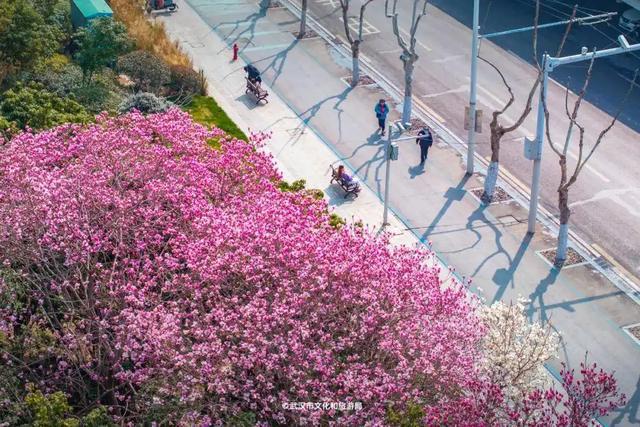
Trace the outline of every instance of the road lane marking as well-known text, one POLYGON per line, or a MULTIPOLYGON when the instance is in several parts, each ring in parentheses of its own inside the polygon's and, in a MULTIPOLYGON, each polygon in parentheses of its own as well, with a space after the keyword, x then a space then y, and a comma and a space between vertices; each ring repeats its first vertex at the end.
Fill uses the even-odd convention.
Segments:
POLYGON ((571 208, 603 200, 608 199, 617 203, 622 207, 630 214, 640 218, 640 203, 631 204, 628 200, 632 200, 627 193, 636 193, 640 194, 640 188, 626 188, 622 189, 609 189, 598 191, 593 197, 581 201, 577 201, 569 204, 571 208))
MULTIPOLYGON (((363 19, 362 35, 370 35, 380 33, 380 31, 370 23, 363 19)), ((348 18, 349 22, 348 25, 351 30, 357 34, 359 31, 359 17, 352 16, 348 18)), ((340 22, 344 22, 343 18, 339 17, 340 22)))
MULTIPOLYGON (((432 50, 431 48, 416 38, 416 42, 422 47, 429 52, 433 51, 432 50)), ((410 34, 406 31, 404 29, 400 28, 400 32, 410 39, 411 38, 410 34)))
POLYGON ((384 54, 401 53, 402 51, 402 49, 400 48, 395 48, 397 49, 385 50, 379 51, 376 53, 380 54, 384 54))
POLYGON ((466 58, 467 55, 463 54, 459 54, 461 55, 454 55, 439 59, 434 59, 429 62, 440 64, 451 62, 466 58))
MULTIPOLYGON (((606 183, 611 183, 610 179, 596 169, 588 163, 584 167, 594 174, 606 183)), ((568 150, 568 155, 577 161, 579 157, 570 150, 568 150)), ((584 157, 583 155, 583 159, 584 161, 584 157)))
POLYGON ((443 95, 460 93, 464 92, 468 92, 469 88, 468 89, 468 85, 462 85, 457 88, 451 89, 436 93, 424 95, 421 96, 424 98, 431 98, 438 97, 443 95))
POLYGON ((338 8, 340 5, 339 0, 317 0, 317 3, 322 4, 320 5, 328 6, 334 9, 338 8))
POLYGON ((269 50, 285 48, 289 47, 293 44, 289 43, 285 43, 287 44, 282 44, 266 45, 258 46, 247 48, 241 49, 242 52, 250 52, 264 50, 269 50))

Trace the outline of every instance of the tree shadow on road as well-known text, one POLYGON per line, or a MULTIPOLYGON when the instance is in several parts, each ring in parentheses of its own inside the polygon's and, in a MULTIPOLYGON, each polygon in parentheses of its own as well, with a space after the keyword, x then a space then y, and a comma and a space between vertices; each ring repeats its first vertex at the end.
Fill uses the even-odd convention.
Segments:
POLYGON ((495 302, 502 299, 508 285, 511 284, 511 288, 515 287, 514 278, 514 274, 518 267, 531 242, 533 235, 528 232, 524 237, 516 253, 510 263, 508 269, 502 268, 495 271, 492 279, 498 288, 495 293, 492 302, 495 302))
POLYGON ((258 21, 266 17, 270 0, 261 0, 259 4, 259 9, 257 12, 253 13, 242 19, 231 21, 224 21, 212 27, 212 31, 218 31, 222 25, 235 25, 231 29, 223 38, 229 45, 236 43, 239 39, 244 38, 247 40, 244 46, 239 47, 241 53, 247 46, 251 44, 255 36, 255 31, 258 21), (248 27, 237 33, 236 32, 242 23, 249 23, 248 27))
POLYGON ((281 75, 288 55, 296 46, 300 40, 294 39, 289 46, 275 54, 261 59, 255 62, 255 64, 258 64, 268 60, 270 60, 263 68, 261 72, 263 73, 270 70, 274 70, 274 75, 271 80, 270 85, 273 86, 281 75))
POLYGON ((466 193, 465 186, 470 177, 468 175, 464 175, 457 185, 448 189, 443 196, 446 200, 435 217, 420 238, 422 242, 428 241, 428 238, 434 231, 447 212, 455 202, 461 201, 466 193))
POLYGON ((561 270, 553 266, 549 271, 548 275, 539 282, 534 292, 529 295, 529 306, 527 309, 527 314, 530 320, 533 320, 533 316, 536 311, 535 306, 536 301, 538 302, 540 314, 539 315, 541 321, 546 323, 549 319, 547 312, 547 307, 544 301, 544 296, 550 286, 554 284, 561 270))
POLYGON ((621 424, 625 424, 634 425, 640 423, 640 418, 638 418, 638 412, 640 405, 640 377, 637 382, 636 387, 633 394, 629 399, 627 405, 614 413, 618 413, 615 418, 611 421, 611 425, 614 426, 621 424))

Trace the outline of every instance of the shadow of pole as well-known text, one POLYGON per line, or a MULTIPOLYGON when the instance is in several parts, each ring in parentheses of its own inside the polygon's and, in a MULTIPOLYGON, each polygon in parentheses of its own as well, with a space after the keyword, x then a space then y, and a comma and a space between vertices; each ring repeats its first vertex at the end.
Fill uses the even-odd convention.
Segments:
POLYGON ((615 426, 622 423, 627 424, 632 424, 634 425, 640 423, 640 419, 638 417, 638 410, 640 406, 640 377, 637 382, 636 387, 633 394, 629 399, 626 406, 622 408, 617 411, 617 415, 611 422, 611 426, 615 426))
POLYGON ((431 234, 453 204, 454 202, 462 200, 466 192, 464 187, 469 179, 469 175, 464 175, 457 185, 448 189, 443 196, 446 200, 435 217, 420 238, 423 243, 431 234))
POLYGON ((511 284, 514 288, 514 274, 518 267, 531 242, 533 235, 527 233, 521 243, 507 270, 503 268, 496 270, 492 279, 494 283, 498 286, 498 288, 493 298, 492 303, 502 299, 508 285, 511 284))
POLYGON ((541 322, 548 322, 549 318, 546 313, 547 307, 544 302, 544 296, 550 286, 554 284, 557 278, 560 273, 560 269, 552 267, 547 276, 540 281, 533 293, 530 294, 529 298, 530 300, 527 312, 529 318, 531 321, 536 310, 534 306, 536 299, 539 303, 540 317, 541 322))

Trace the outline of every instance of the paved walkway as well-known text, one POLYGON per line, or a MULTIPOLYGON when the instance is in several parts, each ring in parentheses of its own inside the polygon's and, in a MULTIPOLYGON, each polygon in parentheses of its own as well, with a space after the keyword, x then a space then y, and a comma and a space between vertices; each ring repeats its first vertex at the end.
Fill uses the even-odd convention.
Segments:
MULTIPOLYGON (((341 79, 349 74, 349 60, 320 38, 297 40, 291 34, 297 30, 297 19, 285 8, 269 9, 250 0, 186 0, 177 13, 158 17, 165 22, 168 31, 192 55, 196 67, 203 69, 210 83, 210 92, 235 121, 244 129, 272 131, 274 136, 268 146, 288 180, 305 178, 309 187, 322 189, 337 213, 349 219, 360 220, 372 227, 380 226, 382 215, 380 196, 384 190, 383 143, 375 133, 376 125, 372 109, 378 98, 390 96, 379 86, 349 88, 341 79), (346 163, 368 187, 356 201, 342 199, 341 190, 329 185, 329 164, 346 163), (244 92, 244 61, 254 63, 263 73, 264 85, 271 93, 269 105, 259 106, 244 92), (241 61, 232 63, 230 47, 234 43, 241 45, 241 61)), ((546 319, 564 336, 560 359, 549 364, 550 372, 557 374, 560 360, 576 367, 588 350, 590 359, 609 370, 615 370, 621 387, 630 399, 628 406, 602 422, 613 425, 640 424, 638 409, 640 402, 640 346, 622 327, 640 322, 640 306, 589 264, 555 270, 537 252, 555 246, 554 236, 542 226, 533 238, 526 234, 527 211, 515 202, 483 206, 469 190, 482 187, 481 176, 465 177, 462 158, 456 149, 438 141, 430 153, 426 168, 418 168, 419 149, 410 141, 400 145, 400 159, 392 164, 391 205, 395 214, 390 229, 397 233, 394 243, 414 244, 430 242, 444 263, 455 266, 460 276, 472 277, 477 291, 489 301, 514 299, 521 295, 531 299, 529 310, 532 320, 546 319)))

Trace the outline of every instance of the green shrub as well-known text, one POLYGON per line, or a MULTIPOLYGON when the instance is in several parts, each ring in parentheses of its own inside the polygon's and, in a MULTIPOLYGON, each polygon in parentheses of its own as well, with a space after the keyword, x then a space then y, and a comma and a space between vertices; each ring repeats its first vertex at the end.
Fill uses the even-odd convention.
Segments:
POLYGON ((289 182, 283 180, 278 183, 278 187, 281 191, 286 192, 298 192, 304 190, 306 185, 306 181, 304 179, 300 179, 295 181, 291 183, 287 183, 289 182))
POLYGON ((345 225, 346 225, 346 220, 337 214, 335 213, 331 213, 329 219, 329 225, 339 230, 341 228, 345 225))
POLYGON ((197 95, 206 96, 207 85, 206 80, 202 71, 198 72, 187 66, 173 66, 171 69, 171 76, 168 88, 168 96, 174 99, 178 102, 185 100, 185 103, 191 102, 192 98, 197 95))
POLYGON ((149 52, 142 50, 137 50, 122 56, 118 59, 117 67, 118 71, 125 74, 133 80, 136 84, 136 89, 146 92, 152 92, 159 95, 163 94, 162 88, 171 81, 171 72, 167 64, 159 57, 149 52))
POLYGON ((121 104, 119 108, 119 113, 125 113, 135 109, 145 114, 149 114, 163 112, 167 110, 173 106, 173 104, 163 98, 147 92, 138 92, 140 93, 133 94, 126 98, 121 104))
POLYGON ((395 427, 422 427, 424 424, 423 420, 425 416, 424 411, 420 405, 413 403, 409 403, 406 409, 401 411, 394 410, 393 408, 389 407, 387 411, 387 420, 389 425, 395 427))
POLYGON ((46 67, 46 63, 37 67, 33 72, 29 74, 32 80, 41 84, 47 90, 59 96, 64 97, 71 95, 77 89, 82 85, 83 72, 78 65, 72 64, 61 65, 59 60, 54 66, 46 67))
POLYGON ((58 41, 52 26, 48 25, 29 0, 13 0, 9 1, 3 0, 0 4, 0 62, 19 68, 29 68, 38 61, 51 55, 58 47, 58 41))
POLYGON ((75 427, 79 425, 79 420, 65 417, 71 411, 71 407, 68 403, 65 395, 59 391, 45 396, 41 391, 31 391, 25 398, 25 402, 32 415, 32 420, 31 425, 35 427, 75 427))
POLYGON ((15 122, 18 127, 23 128, 28 126, 36 130, 48 128, 64 123, 71 122, 86 123, 92 119, 82 105, 71 99, 59 96, 46 90, 40 84, 32 83, 28 85, 20 84, 4 93, 0 105, 0 112, 6 120, 15 122))
POLYGON ((99 407, 95 408, 82 418, 66 417, 72 412, 72 408, 69 404, 66 395, 60 391, 46 395, 30 386, 30 391, 26 396, 24 400, 29 413, 29 417, 28 424, 35 427, 75 427, 79 426, 88 427, 107 427, 115 425, 108 415, 104 407, 99 407))
POLYGON ((105 69, 97 74, 91 82, 85 85, 81 85, 75 88, 72 93, 75 99, 84 106, 89 111, 93 113, 99 113, 105 111, 115 113, 119 111, 119 108, 125 97, 125 93, 120 89, 116 83, 116 77, 112 70, 105 69))
POLYGON ((84 81, 87 82, 91 80, 95 72, 106 66, 111 65, 116 61, 117 57, 130 50, 132 46, 132 41, 128 38, 126 27, 121 23, 109 17, 93 19, 88 27, 79 29, 74 37, 78 46, 78 50, 75 56, 76 61, 83 71, 84 81))
POLYGON ((0 116, 0 146, 5 141, 11 138, 17 131, 17 126, 15 123, 10 121, 1 115, 0 116))

